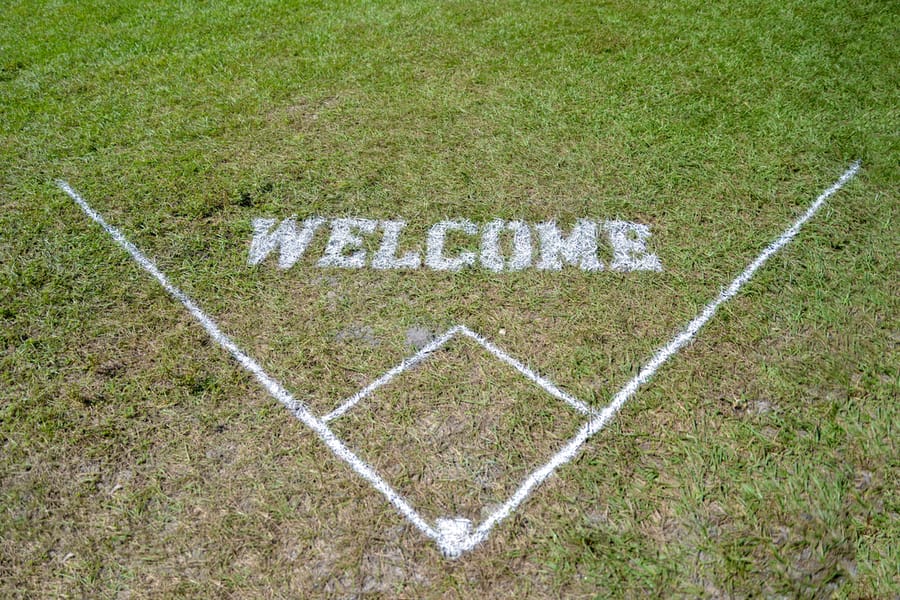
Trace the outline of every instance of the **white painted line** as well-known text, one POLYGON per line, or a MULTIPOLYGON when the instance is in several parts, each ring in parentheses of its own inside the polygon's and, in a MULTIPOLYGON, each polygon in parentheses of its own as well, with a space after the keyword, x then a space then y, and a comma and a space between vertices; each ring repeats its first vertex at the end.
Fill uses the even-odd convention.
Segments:
POLYGON ((442 534, 426 522, 417 511, 368 465, 341 442, 322 420, 315 417, 303 403, 296 399, 279 383, 274 379, 253 359, 240 349, 194 301, 178 288, 135 246, 116 228, 110 225, 65 181, 58 181, 57 185, 77 203, 86 215, 102 227, 121 247, 125 249, 142 268, 153 276, 171 296, 180 302, 203 327, 212 339, 228 352, 246 370, 253 374, 259 383, 277 400, 287 408, 301 421, 316 433, 332 452, 372 485, 404 516, 425 535, 442 545, 442 534))
POLYGON ((465 326, 459 326, 459 330, 465 335, 476 341, 492 354, 500 360, 516 369, 527 378, 542 388, 551 395, 563 401, 579 412, 586 415, 593 415, 597 413, 586 404, 560 389, 554 384, 511 356, 483 337, 465 326))
POLYGON ((346 400, 337 408, 323 417, 322 422, 328 422, 339 417, 376 390, 391 381, 394 377, 418 364, 456 335, 460 328, 456 326, 447 330, 444 334, 430 342, 415 354, 405 359, 400 363, 385 373, 373 382, 346 400))
POLYGON ((560 389, 554 384, 508 354, 483 337, 465 326, 458 325, 449 329, 418 352, 404 360, 357 393, 347 399, 331 412, 321 418, 323 422, 329 422, 343 415, 363 399, 371 395, 374 391, 390 382, 396 376, 418 364, 458 334, 462 334, 474 340, 501 361, 511 366, 551 395, 563 401, 579 412, 585 415, 598 414, 586 404, 560 389))
POLYGON ((680 332, 665 345, 661 347, 635 377, 626 384, 614 397, 611 403, 582 427, 550 460, 527 477, 511 497, 466 537, 456 536, 456 547, 451 549, 457 555, 469 550, 485 539, 492 528, 499 522, 507 517, 544 481, 558 468, 575 457, 583 444, 594 435, 604 428, 640 387, 651 379, 660 367, 694 338, 697 333, 714 315, 720 306, 735 296, 738 292, 768 260, 773 255, 794 239, 804 224, 818 212, 828 198, 838 191, 858 173, 861 163, 856 160, 834 184, 823 192, 809 207, 806 212, 777 238, 741 273, 680 332))

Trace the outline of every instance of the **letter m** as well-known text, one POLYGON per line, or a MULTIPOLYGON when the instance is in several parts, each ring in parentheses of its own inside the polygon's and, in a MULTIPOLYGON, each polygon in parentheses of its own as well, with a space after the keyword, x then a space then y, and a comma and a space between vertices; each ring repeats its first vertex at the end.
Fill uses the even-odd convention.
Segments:
POLYGON ((278 247, 280 251, 278 267, 285 270, 292 266, 301 258, 317 230, 326 221, 318 217, 313 217, 304 221, 298 232, 295 218, 284 219, 278 227, 273 230, 276 219, 258 218, 252 220, 254 235, 249 252, 248 265, 257 265, 278 247))
POLYGON ((597 227, 595 222, 582 219, 576 222, 567 238, 563 236, 554 221, 536 224, 535 227, 540 237, 540 260, 537 265, 537 269, 548 270, 560 270, 564 262, 573 265, 578 265, 582 269, 588 271, 595 271, 602 270, 604 266, 597 256, 597 227))

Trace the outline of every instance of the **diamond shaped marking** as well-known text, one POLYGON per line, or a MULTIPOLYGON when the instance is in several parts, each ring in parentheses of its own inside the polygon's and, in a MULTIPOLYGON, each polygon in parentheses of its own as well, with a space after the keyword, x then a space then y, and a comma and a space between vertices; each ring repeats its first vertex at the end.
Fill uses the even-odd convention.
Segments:
POLYGON ((397 376, 422 362, 458 335, 463 335, 473 340, 502 362, 512 367, 525 377, 554 397, 564 402, 577 411, 586 416, 595 416, 596 412, 586 404, 559 388, 553 383, 508 354, 480 335, 463 325, 458 325, 449 329, 417 352, 404 360, 358 392, 344 401, 336 409, 320 418, 323 422, 327 423, 341 416, 361 401, 391 381, 397 376))
MULTIPOLYGON (((512 367, 525 378, 538 386, 552 396, 560 400, 576 411, 589 418, 588 423, 599 417, 599 413, 583 402, 572 396, 482 336, 464 325, 455 325, 415 353, 402 361, 355 394, 342 402, 337 408, 320 418, 322 423, 328 423, 342 416, 363 400, 404 372, 422 363, 457 336, 465 336, 474 341, 500 361, 512 367)), ((521 483, 516 493, 506 501, 502 507, 489 516, 477 526, 469 519, 461 516, 446 516, 435 519, 432 531, 433 537, 446 557, 455 558, 477 545, 486 538, 489 531, 511 502, 515 502, 522 488, 521 483)), ((426 518, 420 514, 404 498, 404 501, 422 522, 427 522, 426 518)))

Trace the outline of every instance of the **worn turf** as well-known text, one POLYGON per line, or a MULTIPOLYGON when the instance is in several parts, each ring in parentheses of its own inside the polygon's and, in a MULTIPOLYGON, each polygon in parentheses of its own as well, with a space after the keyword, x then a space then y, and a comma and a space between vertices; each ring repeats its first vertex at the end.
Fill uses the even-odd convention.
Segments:
MULTIPOLYGON (((900 488, 897 444, 900 310, 898 5, 887 2, 678 2, 5 2, 0 27, 0 595, 11 597, 792 597, 889 598, 900 594, 900 488), (318 414, 324 414, 420 347, 419 339, 464 323, 591 406, 602 407, 639 367, 858 158, 863 169, 615 419, 473 552, 450 561, 208 339, 200 327, 53 184, 65 178, 209 312, 231 336, 318 414), (348 270, 317 267, 327 236, 322 231, 299 264, 283 272, 273 259, 247 266, 253 219, 317 216, 407 220, 409 244, 421 246, 429 225, 445 219, 559 221, 622 219, 646 224, 663 272, 523 271, 518 273, 348 270)), ((477 520, 578 426, 580 416, 466 340, 455 340, 425 364, 397 378, 332 425, 431 519, 455 513, 477 520)))

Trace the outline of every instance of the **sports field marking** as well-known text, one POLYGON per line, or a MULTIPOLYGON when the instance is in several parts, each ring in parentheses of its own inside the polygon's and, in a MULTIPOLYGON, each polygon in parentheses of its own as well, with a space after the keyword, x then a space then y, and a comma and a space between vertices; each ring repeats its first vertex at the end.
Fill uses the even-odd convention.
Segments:
MULTIPOLYGON (((64 181, 58 181, 58 186, 72 198, 90 218, 97 223, 196 318, 212 338, 254 376, 272 396, 293 412, 295 416, 314 431, 331 450, 386 497, 391 504, 424 534, 435 541, 446 556, 454 558, 470 550, 486 539, 494 526, 507 517, 544 481, 558 468, 572 459, 587 440, 604 428, 641 386, 649 381, 663 364, 691 341, 722 304, 733 298, 767 260, 794 239, 804 224, 816 214, 828 198, 838 191, 858 173, 861 162, 855 161, 834 184, 817 197, 804 214, 777 238, 679 333, 657 351, 636 376, 615 394, 611 403, 587 422, 550 460, 527 477, 509 499, 473 530, 471 521, 460 518, 437 518, 433 527, 380 476, 337 438, 323 419, 316 418, 304 404, 297 400, 279 383, 266 373, 260 365, 245 353, 185 294, 171 283, 165 275, 117 229, 111 226, 76 192, 64 181)), ((507 355, 473 332, 466 334, 480 343, 501 360, 507 355)), ((470 331, 458 325, 433 342, 445 343, 455 334, 470 331)), ((405 362, 391 370, 400 369, 385 380, 382 385, 411 365, 402 368, 405 362)), ((421 351, 413 357, 421 361, 428 354, 421 351)))
POLYGON ((464 335, 475 341, 498 359, 511 366, 528 379, 539 386, 551 395, 563 401, 582 414, 590 416, 597 413, 589 406, 557 387, 554 383, 543 377, 472 330, 462 325, 458 325, 451 328, 413 355, 409 357, 364 388, 346 400, 337 408, 323 417, 321 421, 328 422, 339 417, 376 390, 385 385, 398 375, 421 362, 457 335, 464 335))

